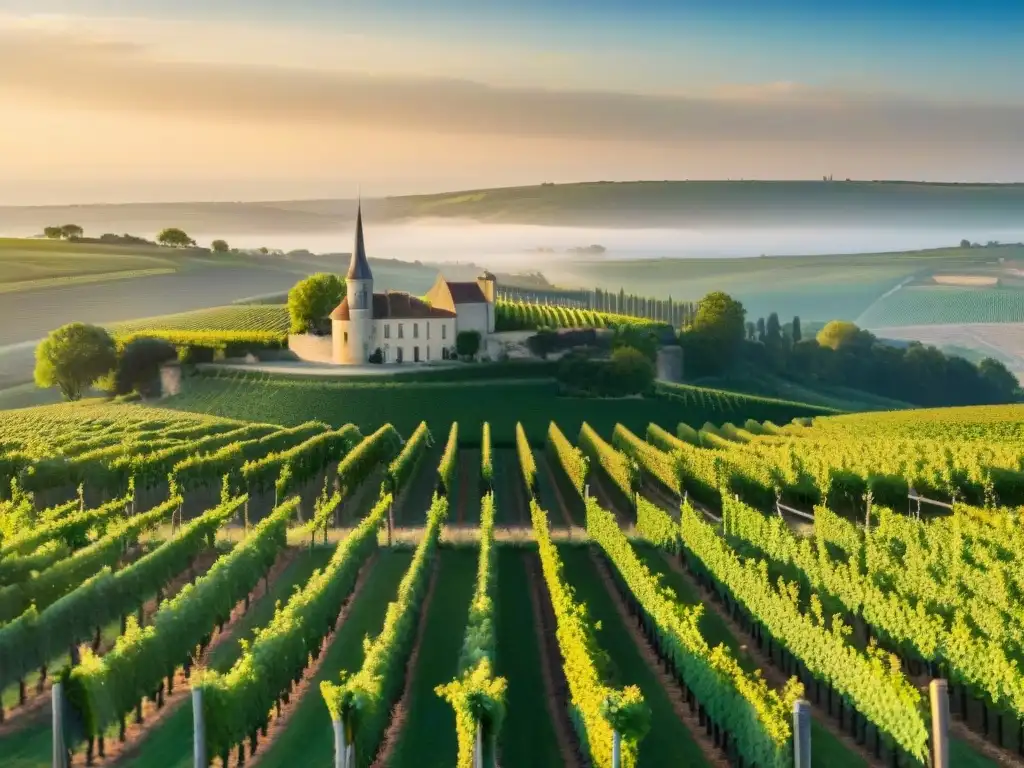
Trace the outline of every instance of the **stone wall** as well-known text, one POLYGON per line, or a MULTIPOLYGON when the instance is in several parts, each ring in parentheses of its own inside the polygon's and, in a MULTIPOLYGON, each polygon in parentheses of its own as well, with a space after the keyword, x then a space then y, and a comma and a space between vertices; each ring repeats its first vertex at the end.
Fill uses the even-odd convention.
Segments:
POLYGON ((179 394, 181 390, 182 374, 180 363, 175 362, 160 366, 160 393, 161 397, 168 397, 179 394))
POLYGON ((332 336, 319 336, 311 334, 291 334, 288 338, 288 349, 301 360, 319 363, 333 363, 332 336))
POLYGON ((679 383, 683 381, 683 349, 679 346, 672 345, 659 348, 657 354, 657 378, 662 381, 679 383))

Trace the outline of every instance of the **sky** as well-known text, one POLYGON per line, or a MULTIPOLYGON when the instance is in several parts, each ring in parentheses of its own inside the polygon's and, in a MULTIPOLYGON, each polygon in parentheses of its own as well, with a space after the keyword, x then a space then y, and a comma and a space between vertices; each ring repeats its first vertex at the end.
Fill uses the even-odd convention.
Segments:
POLYGON ((820 177, 946 181, 1024 182, 1024 4, 1016 0, 531 0, 290 0, 0 0, 0 205, 192 200, 263 200, 405 194, 549 182, 650 179, 811 179, 820 177))

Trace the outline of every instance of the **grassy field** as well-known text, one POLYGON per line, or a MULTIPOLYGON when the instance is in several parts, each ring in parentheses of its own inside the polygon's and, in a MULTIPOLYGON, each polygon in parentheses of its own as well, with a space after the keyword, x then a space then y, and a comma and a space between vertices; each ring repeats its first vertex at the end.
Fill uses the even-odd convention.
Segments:
POLYGON ((117 273, 144 273, 154 270, 174 270, 177 266, 175 252, 169 249, 149 248, 135 248, 94 244, 80 244, 49 240, 35 240, 0 238, 0 291, 13 289, 18 284, 26 288, 49 287, 47 281, 54 281, 110 275, 117 273))
POLYGON ((1019 265, 1024 256, 1024 246, 1002 246, 994 248, 951 248, 889 253, 837 254, 814 256, 773 256, 769 258, 613 259, 555 262, 544 272, 553 282, 568 286, 616 288, 621 286, 628 292, 657 296, 671 295, 674 299, 697 300, 711 291, 724 290, 743 303, 750 321, 776 311, 784 322, 797 315, 804 321, 855 320, 887 292, 904 282, 939 272, 954 272, 963 274, 988 273, 993 270, 992 262, 1002 259, 1019 265))
POLYGON ((673 426, 682 421, 698 427, 708 420, 716 423, 749 418, 785 423, 796 416, 822 412, 814 407, 743 396, 725 396, 713 390, 680 389, 680 398, 579 399, 559 397, 554 381, 488 381, 453 384, 413 383, 380 383, 368 384, 269 378, 261 382, 203 376, 190 379, 184 392, 165 401, 167 407, 241 419, 294 425, 316 418, 338 426, 353 422, 366 433, 389 421, 403 434, 409 434, 425 416, 435 437, 445 436, 452 421, 458 421, 463 435, 479 435, 484 421, 490 421, 494 442, 513 443, 515 423, 521 421, 532 439, 541 441, 553 416, 566 434, 576 434, 584 420, 606 433, 620 421, 636 431, 643 431, 650 422, 673 426))

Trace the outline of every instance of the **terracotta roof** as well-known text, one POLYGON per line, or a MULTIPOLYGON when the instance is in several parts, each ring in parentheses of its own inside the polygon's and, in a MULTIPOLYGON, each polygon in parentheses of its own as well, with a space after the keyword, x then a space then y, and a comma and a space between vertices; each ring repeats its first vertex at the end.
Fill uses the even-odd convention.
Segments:
POLYGON ((454 282, 446 281, 449 290, 451 294, 453 303, 457 304, 468 303, 486 303, 486 299, 478 283, 474 282, 454 282))
POLYGON ((350 319, 348 302, 346 296, 341 302, 330 314, 329 317, 332 320, 348 321, 350 319))
MULTIPOLYGON (((436 308, 418 298, 404 292, 395 292, 389 291, 385 293, 373 293, 373 319, 418 319, 435 318, 440 319, 455 318, 455 313, 440 308, 436 308)), ((331 320, 346 321, 350 319, 347 296, 330 315, 331 320)))

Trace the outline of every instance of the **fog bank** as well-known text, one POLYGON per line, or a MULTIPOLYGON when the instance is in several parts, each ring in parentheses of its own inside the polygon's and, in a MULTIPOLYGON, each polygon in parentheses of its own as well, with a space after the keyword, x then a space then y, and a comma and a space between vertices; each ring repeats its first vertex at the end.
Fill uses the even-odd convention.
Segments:
MULTIPOLYGON (((913 250, 955 246, 964 238, 974 241, 1024 242, 1024 228, 966 232, 961 228, 778 228, 743 229, 727 228, 642 228, 634 229, 467 223, 453 223, 449 220, 422 220, 402 224, 365 224, 366 248, 370 257, 433 262, 470 262, 493 267, 541 268, 555 260, 674 258, 732 258, 765 256, 839 254, 913 250), (592 245, 604 246, 604 254, 572 253, 570 249, 585 248, 592 245)), ((354 232, 350 227, 331 232, 266 234, 226 233, 191 233, 202 244, 215 237, 225 237, 233 247, 264 247, 283 250, 304 249, 317 253, 350 251, 354 232)))

